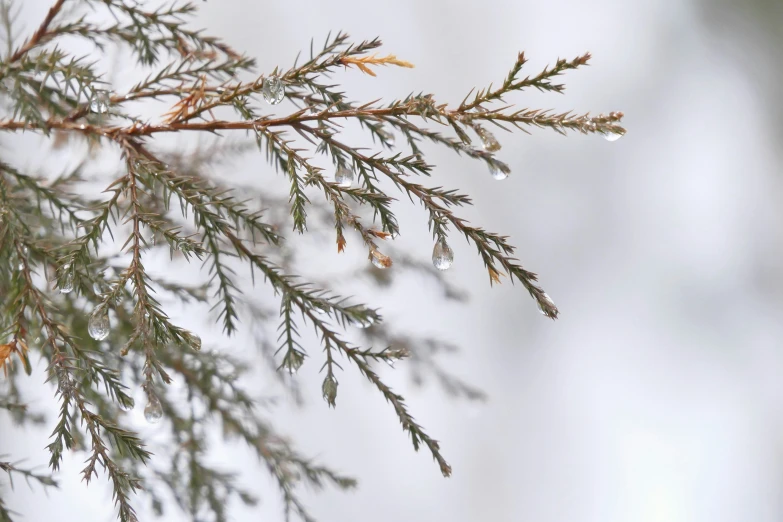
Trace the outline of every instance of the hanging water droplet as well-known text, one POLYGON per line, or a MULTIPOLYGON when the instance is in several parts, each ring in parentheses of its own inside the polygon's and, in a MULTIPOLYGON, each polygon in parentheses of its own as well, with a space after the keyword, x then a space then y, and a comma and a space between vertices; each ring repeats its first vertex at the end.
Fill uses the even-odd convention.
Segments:
POLYGON ((91 315, 88 322, 88 334, 94 339, 99 341, 108 337, 110 330, 110 323, 107 306, 100 305, 91 315))
POLYGON ((285 96, 285 86, 282 80, 274 74, 264 79, 263 85, 261 91, 266 102, 272 105, 279 104, 285 96))
POLYGON ((354 178, 354 174, 352 170, 342 165, 340 165, 337 170, 335 176, 335 182, 340 186, 345 188, 349 188, 353 184, 354 178))
POLYGON ((440 270, 447 270, 452 266, 454 258, 454 254, 452 249, 444 239, 440 239, 435 245, 433 250, 432 259, 433 265, 440 270))
POLYGON ((509 174, 508 170, 501 167, 496 166, 492 164, 489 164, 489 170, 492 177, 496 180, 503 180, 507 178, 509 174))
POLYGON ((21 255, 23 259, 20 259, 18 266, 18 270, 23 270, 25 267, 26 262, 25 261, 29 253, 29 248, 25 245, 23 245, 21 249, 21 255))
POLYGON ((148 393, 148 402, 144 410, 144 414, 145 418, 149 423, 154 424, 160 421, 163 415, 163 410, 162 405, 158 397, 152 393, 148 393))
POLYGON ((288 372, 292 376, 297 374, 298 370, 302 367, 304 361, 304 357, 300 354, 294 351, 291 356, 286 359, 285 367, 288 372))
POLYGON ((388 268, 392 266, 392 260, 390 257, 383 254, 377 250, 372 250, 370 253, 370 257, 372 264, 376 267, 380 269, 384 269, 388 268))
POLYGON ((377 134, 385 141, 388 146, 394 147, 396 139, 395 135, 391 132, 382 127, 377 130, 377 134))
POLYGON ((348 320, 351 325, 358 328, 363 329, 369 328, 371 326, 375 323, 375 319, 371 316, 367 316, 363 318, 349 318, 348 320))
POLYGON ((67 294, 74 290, 74 277, 73 272, 71 269, 71 264, 69 263, 63 266, 63 274, 59 283, 59 289, 62 294, 67 294))
POLYGON ((496 152, 500 150, 501 146, 495 137, 490 131, 479 125, 475 125, 475 130, 482 142, 485 150, 488 152, 496 152))
POLYGON ((335 402, 337 393, 338 381, 331 375, 327 375, 323 382, 322 387, 323 397, 327 402, 331 406, 335 406, 335 402))
POLYGON ((620 139, 626 133, 617 131, 618 132, 612 131, 610 131, 603 134, 604 139, 610 142, 614 142, 620 139))
POLYGON ((383 361, 391 368, 395 368, 395 361, 392 359, 387 358, 383 361))
POLYGON ((98 89, 93 91, 90 97, 90 109, 93 113, 104 114, 108 112, 111 102, 111 98, 110 93, 106 90, 98 89))
MULTIPOLYGON (((553 307, 555 306, 553 300, 549 297, 547 293, 543 293, 542 295, 543 299, 553 307)), ((550 315, 546 311, 537 300, 536 304, 538 309, 541 314, 546 316, 550 315)))
POLYGON ((123 403, 124 402, 119 402, 119 409, 122 411, 127 412, 132 410, 135 406, 135 402, 133 398, 129 397, 127 402, 123 403))

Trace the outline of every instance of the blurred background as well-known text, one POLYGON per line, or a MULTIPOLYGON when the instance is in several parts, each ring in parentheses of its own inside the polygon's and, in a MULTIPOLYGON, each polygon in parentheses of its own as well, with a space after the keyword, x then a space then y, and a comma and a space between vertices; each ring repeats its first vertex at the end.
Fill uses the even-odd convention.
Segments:
MULTIPOLYGON (((455 266, 444 275, 470 295, 467 304, 444 302, 436 284, 409 277, 377 297, 362 280, 348 284, 352 293, 382 307, 387 322, 402 331, 435 336, 458 344, 463 350, 442 364, 488 393, 488 403, 477 405, 453 400, 436 385, 415 386, 402 364, 383 375, 408 400, 413 414, 441 444, 455 474, 444 480, 426 452, 414 453, 390 406, 351 370, 342 376, 336 411, 321 401, 316 363, 302 373, 304 407, 282 406, 273 412, 280 429, 293 435, 304 451, 359 479, 360 489, 348 495, 329 491, 306 498, 318 520, 404 520, 580 522, 670 522, 779 521, 783 516, 783 321, 783 177, 781 173, 783 3, 772 0, 565 1, 493 0, 276 2, 241 0, 208 0, 196 22, 258 60, 261 72, 291 65, 298 52, 341 28, 358 40, 382 37, 385 50, 417 65, 414 70, 383 69, 374 80, 352 70, 334 76, 353 100, 393 99, 420 91, 436 93, 441 102, 458 103, 472 87, 502 81, 520 49, 526 51, 530 75, 558 59, 593 52, 592 66, 565 75, 566 96, 526 92, 508 99, 517 106, 596 113, 623 110, 628 134, 614 144, 597 137, 532 130, 532 135, 496 133, 504 148, 497 156, 512 166, 512 177, 496 183, 482 165, 430 146, 424 150, 438 167, 432 182, 473 194, 476 207, 461 214, 487 229, 510 235, 524 267, 534 271, 563 314, 556 323, 545 319, 519 284, 490 288, 475 249, 454 235, 455 266)), ((28 520, 112 520, 110 490, 102 479, 86 488, 79 480, 80 458, 74 456, 59 475, 63 488, 44 494, 18 484, 8 503, 28 520)), ((260 466, 234 447, 215 447, 216 460, 241 469, 263 497, 255 509, 235 507, 233 521, 282 520, 278 495, 260 466)), ((403 228, 395 246, 426 263, 433 247, 423 210, 402 198, 397 208, 403 228)), ((8 426, 0 425, 4 452, 45 467, 48 431, 6 437, 8 426)), ((25 0, 24 17, 31 31, 46 11, 48 0, 25 0)), ((283 183, 258 157, 241 162, 241 168, 283 183)), ((314 265, 334 263, 330 254, 311 258, 314 265)), ((345 258, 363 268, 363 251, 345 258)))

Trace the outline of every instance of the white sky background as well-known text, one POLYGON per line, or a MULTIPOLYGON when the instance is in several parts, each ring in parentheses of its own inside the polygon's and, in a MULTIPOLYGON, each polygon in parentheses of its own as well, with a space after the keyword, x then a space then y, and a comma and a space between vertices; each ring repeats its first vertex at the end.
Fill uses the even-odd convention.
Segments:
MULTIPOLYGON (((455 471, 451 480, 443 479, 426 451, 414 454, 389 405, 350 371, 341 379, 337 410, 329 410, 320 397, 316 355, 302 376, 308 405, 301 411, 278 410, 280 427, 295 435, 304 450, 360 479, 360 490, 349 495, 329 491, 307 499, 319 520, 404 520, 580 522, 773 522, 783 517, 783 416, 782 353, 781 184, 778 123, 771 117, 781 104, 768 88, 774 73, 748 78, 748 69, 762 71, 775 48, 757 44, 751 18, 716 31, 705 25, 712 7, 684 1, 393 1, 276 2, 240 0, 207 1, 199 24, 258 59, 260 71, 289 65, 314 36, 321 43, 329 30, 343 29, 359 40, 381 35, 387 51, 416 64, 413 70, 382 69, 374 80, 350 71, 333 76, 355 100, 390 99, 421 91, 436 93, 441 101, 459 102, 471 87, 502 81, 520 49, 527 52, 530 74, 558 58, 593 52, 592 67, 565 75, 566 96, 526 93, 508 99, 519 106, 601 112, 624 110, 629 134, 616 143, 575 135, 565 139, 549 131, 497 135, 504 147, 499 155, 514 171, 508 180, 495 183, 480 164, 428 147, 438 168, 432 181, 473 194, 477 208, 464 214, 475 223, 511 236, 524 266, 535 271, 563 314, 555 323, 543 318, 520 285, 490 289, 474 248, 454 235, 455 267, 446 275, 472 294, 468 305, 442 304, 435 287, 410 282, 377 300, 392 325, 460 343, 463 353, 446 361, 450 369, 484 388, 492 398, 481 410, 449 399, 434 385, 417 390, 404 375, 386 375, 410 403, 414 416, 439 440, 455 471)), ((70 459, 59 478, 65 486, 46 497, 19 484, 8 502, 29 520, 112 520, 109 491, 100 480, 86 489, 79 481, 80 458, 70 459)), ((230 467, 245 467, 249 479, 258 483, 264 501, 257 510, 237 509, 234 521, 276 520, 280 515, 276 492, 244 452, 216 447, 217 458, 230 467)), ((402 249, 426 261, 432 251, 424 212, 401 199, 402 249)), ((48 429, 23 437, 3 424, 1 451, 45 465, 48 429)), ((29 31, 43 15, 47 0, 24 0, 29 31)), ((284 183, 259 157, 241 175, 268 175, 271 183, 284 183)), ((361 264, 362 254, 346 258, 361 264)))

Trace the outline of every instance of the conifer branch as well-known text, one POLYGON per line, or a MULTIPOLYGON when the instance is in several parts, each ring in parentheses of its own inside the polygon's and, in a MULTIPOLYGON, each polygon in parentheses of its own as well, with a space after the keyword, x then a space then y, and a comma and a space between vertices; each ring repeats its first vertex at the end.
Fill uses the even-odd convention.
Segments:
MULTIPOLYGON (((452 471, 437 442, 412 416, 404 398, 385 383, 374 365, 408 361, 416 379, 427 374, 452 396, 482 401, 482 391, 439 367, 437 356, 457 349, 439 340, 395 331, 372 306, 340 295, 338 276, 317 280, 297 275, 295 244, 286 241, 284 230, 333 239, 340 253, 355 245, 367 251, 370 280, 380 289, 402 270, 412 270, 436 281, 447 299, 463 298, 455 284, 440 274, 454 262, 448 235, 459 234, 475 247, 493 285, 505 276, 522 284, 544 315, 555 320, 560 311, 538 283, 538 276, 521 265, 508 238, 471 224, 457 213, 473 203, 471 196, 451 187, 432 187, 426 180, 436 169, 425 158, 424 141, 484 163, 495 179, 505 179, 513 168, 499 158, 500 143, 488 129, 593 133, 613 141, 624 134, 621 111, 597 115, 515 107, 506 101, 529 88, 562 94, 560 75, 587 65, 589 52, 524 77, 525 55, 520 53, 502 83, 471 91, 457 106, 441 102, 435 94, 412 94, 386 103, 353 101, 331 77, 349 69, 376 78, 386 66, 410 68, 413 64, 381 49, 378 37, 356 43, 340 31, 289 67, 257 72, 255 60, 188 24, 199 4, 170 0, 153 9, 119 0, 55 0, 33 33, 17 44, 15 3, 0 0, 0 29, 8 48, 0 62, 0 132, 6 138, 29 131, 48 139, 53 149, 85 140, 91 151, 76 168, 56 177, 27 172, 10 153, 0 164, 0 332, 6 336, 0 347, 0 407, 24 422, 40 421, 40 416, 27 410, 19 382, 34 373, 33 354, 43 357, 59 409, 48 448, 51 470, 57 471, 66 451, 80 451, 86 458, 81 474, 86 483, 103 472, 111 484, 119 520, 136 521, 134 494, 143 491, 159 515, 167 508, 156 486, 164 487, 178 508, 194 519, 228 520, 230 502, 256 503, 258 492, 241 484, 236 472, 207 463, 210 423, 218 423, 226 440, 239 439, 255 453, 280 490, 286 516, 315 520, 300 497, 301 486, 354 488, 356 481, 308 459, 275 430, 241 382, 262 364, 275 373, 275 383, 297 391, 294 379, 279 377, 313 361, 323 374, 320 392, 329 407, 337 407, 340 372, 357 371, 389 402, 416 450, 425 446, 445 477, 452 471), (236 357, 232 346, 203 351, 200 335, 180 327, 169 311, 184 303, 207 303, 229 338, 248 326, 262 356, 251 364, 236 357), (392 185, 412 202, 424 206, 435 244, 432 266, 391 246, 400 232, 397 197, 386 192, 392 185), (123 411, 134 407, 133 387, 147 395, 145 415, 150 422, 166 419, 169 439, 181 449, 170 460, 153 458, 144 440, 123 425, 123 411), (119 92, 98 72, 105 52, 117 46, 147 70, 130 88, 119 92), (227 157, 261 152, 282 177, 275 183, 262 169, 244 186, 232 176, 213 175, 227 157), (186 283, 155 273, 151 254, 167 247, 173 268, 199 260, 205 273, 186 283), (166 136, 214 136, 215 141, 192 152, 166 150, 166 136), (356 148, 343 132, 352 125, 372 138, 373 148, 356 148), (134 113, 141 103, 162 100, 168 107, 150 119, 134 113), (75 54, 68 43, 74 39, 93 45, 95 53, 75 54), (108 171, 96 152, 117 161, 108 171), (187 399, 177 398, 169 383, 187 391, 187 399), (223 139, 238 132, 256 142, 223 139), (311 327, 317 341, 311 344, 303 325, 311 327), (354 328, 365 332, 356 343, 354 328), (281 104, 277 114, 264 108, 281 104)), ((51 486, 52 479, 1 461, 0 470, 51 486)), ((0 495, 0 521, 12 517, 0 495)))

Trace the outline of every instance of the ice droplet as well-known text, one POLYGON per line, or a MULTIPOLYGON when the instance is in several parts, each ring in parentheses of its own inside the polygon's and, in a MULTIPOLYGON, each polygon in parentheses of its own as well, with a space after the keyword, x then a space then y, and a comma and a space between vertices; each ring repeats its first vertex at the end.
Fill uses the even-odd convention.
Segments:
MULTIPOLYGON (((552 305, 553 306, 555 306, 553 300, 549 297, 547 293, 543 293, 542 296, 546 302, 552 305)), ((539 311, 542 315, 548 316, 547 312, 545 310, 541 305, 541 304, 537 302, 537 307, 539 311)))
POLYGON ((263 85, 261 91, 266 102, 272 105, 279 104, 285 96, 285 86, 282 80, 274 74, 264 79, 263 85))
POLYGON ((348 320, 351 325, 358 328, 363 329, 369 328, 371 326, 375 323, 375 319, 371 316, 368 316, 362 319, 358 318, 349 318, 348 320))
POLYGON ((130 396, 128 402, 124 403, 123 402, 119 402, 119 407, 121 411, 125 411, 126 412, 131 411, 135 406, 135 402, 133 398, 131 397, 130 396))
POLYGON ((475 126, 475 130, 482 142, 485 150, 488 152, 496 152, 500 150, 501 146, 495 137, 490 131, 479 125, 475 126))
POLYGON ((501 168, 496 166, 492 164, 489 164, 489 170, 492 177, 496 180, 503 180, 507 178, 509 174, 508 169, 501 168))
POLYGON ((67 294, 73 291, 74 287, 74 276, 70 264, 66 264, 63 268, 63 274, 59 284, 59 289, 62 294, 67 294))
POLYGON ((111 102, 110 93, 106 90, 100 89, 93 91, 90 97, 90 109, 93 113, 104 114, 108 112, 111 102))
POLYGON ((107 308, 101 304, 90 316, 88 323, 88 332, 91 337, 96 340, 102 340, 109 336, 110 328, 110 322, 107 308))
POLYGON ((372 250, 370 253, 370 257, 372 264, 376 267, 380 269, 384 269, 388 268, 392 266, 392 260, 390 257, 383 254, 377 250, 372 250))
POLYGON ((445 240, 441 239, 435 244, 433 251, 432 258, 433 265, 440 270, 447 270, 452 266, 454 258, 454 252, 445 240))
POLYGON ((338 167, 335 176, 335 182, 340 186, 345 188, 349 188, 353 184, 354 178, 354 174, 352 170, 342 165, 338 167))
POLYGON ((338 383, 336 379, 331 375, 327 375, 323 382, 322 386, 323 398, 326 400, 328 404, 334 406, 336 398, 337 392, 338 383))
POLYGON ((620 139, 624 134, 624 132, 618 132, 610 131, 603 134, 604 139, 610 142, 614 142, 620 139))
POLYGON ((304 357, 300 354, 293 352, 291 356, 286 359, 285 364, 286 369, 291 376, 295 375, 302 366, 304 361, 304 357))
POLYGON ((152 393, 148 393, 148 402, 144 410, 144 414, 145 418, 149 423, 154 424, 160 421, 163 415, 163 410, 162 405, 158 397, 152 393))
POLYGON ((23 245, 21 249, 21 254, 24 259, 20 259, 18 266, 18 270, 23 270, 25 266, 25 260, 29 254, 29 250, 27 246, 23 245))

